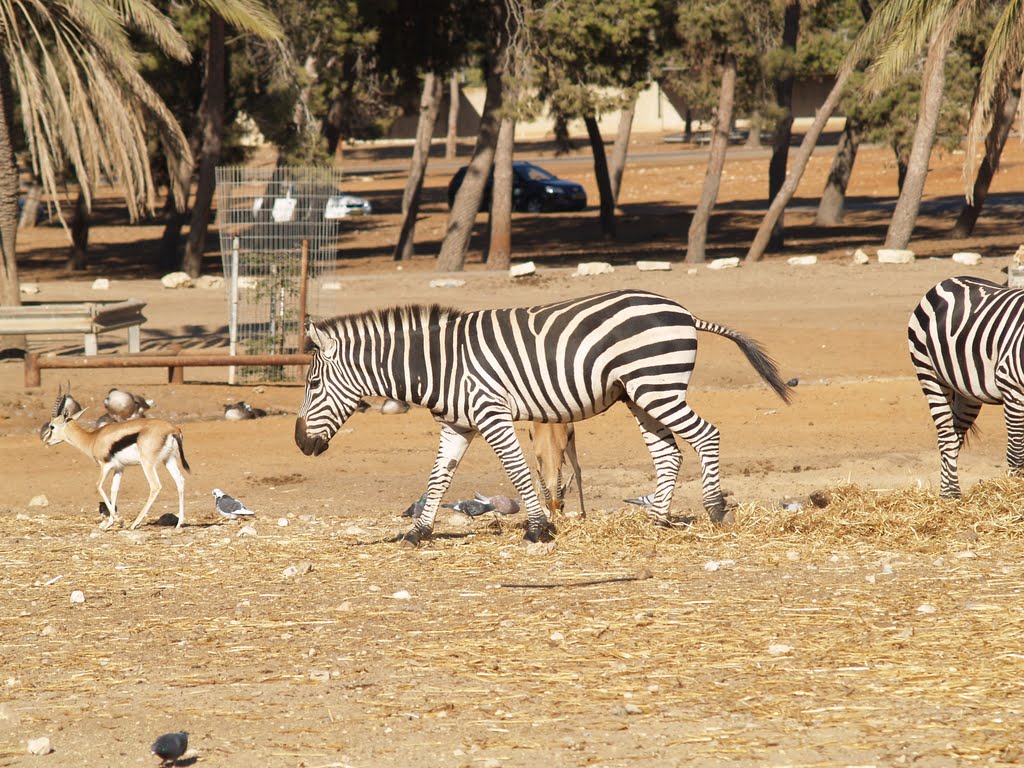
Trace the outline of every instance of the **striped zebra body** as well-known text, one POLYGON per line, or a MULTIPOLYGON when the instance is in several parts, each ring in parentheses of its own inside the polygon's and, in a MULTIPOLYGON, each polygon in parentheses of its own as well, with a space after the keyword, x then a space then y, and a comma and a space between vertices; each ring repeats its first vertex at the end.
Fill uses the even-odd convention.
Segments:
POLYGON ((337 430, 354 411, 361 396, 384 396, 428 407, 442 426, 439 450, 428 482, 425 508, 404 540, 413 546, 432 531, 435 513, 463 454, 475 435, 480 433, 496 453, 528 511, 527 538, 536 541, 551 528, 540 502, 512 422, 573 422, 597 415, 622 400, 636 419, 656 467, 656 500, 649 510, 655 520, 666 523, 681 456, 674 438, 677 434, 692 445, 702 461, 703 504, 714 520, 721 520, 725 510, 719 482, 719 432, 699 416, 686 403, 687 384, 695 363, 698 330, 724 335, 737 343, 764 379, 785 400, 789 393, 774 365, 756 343, 729 329, 699 320, 675 302, 645 291, 622 290, 535 307, 464 312, 429 305, 380 310, 328 320, 306 327, 314 352, 310 365, 304 401, 296 422, 295 441, 307 456, 322 453, 337 430))
POLYGON ((940 495, 956 499, 961 496, 957 468, 958 455, 984 404, 1003 404, 1008 439, 1007 459, 1010 475, 1021 474, 1024 469, 1024 290, 1012 289, 975 277, 956 277, 942 281, 925 294, 908 322, 908 338, 911 358, 937 430, 940 456, 940 495))

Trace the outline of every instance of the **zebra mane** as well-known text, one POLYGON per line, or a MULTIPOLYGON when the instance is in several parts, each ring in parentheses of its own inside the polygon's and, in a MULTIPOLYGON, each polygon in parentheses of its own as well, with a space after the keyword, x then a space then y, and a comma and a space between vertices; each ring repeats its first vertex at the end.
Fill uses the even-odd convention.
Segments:
POLYGON ((454 320, 464 313, 460 310, 435 304, 424 305, 418 304, 411 304, 369 310, 357 313, 337 316, 317 323, 319 328, 330 335, 340 339, 350 336, 369 325, 386 327, 392 324, 397 327, 423 326, 433 324, 446 320, 454 320))

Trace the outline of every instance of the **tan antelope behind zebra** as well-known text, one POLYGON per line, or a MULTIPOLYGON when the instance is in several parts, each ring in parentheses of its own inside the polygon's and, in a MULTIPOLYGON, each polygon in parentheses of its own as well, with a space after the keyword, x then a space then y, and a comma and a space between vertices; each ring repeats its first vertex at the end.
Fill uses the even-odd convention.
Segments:
POLYGON ((552 515, 563 512, 565 493, 575 478, 579 498, 580 517, 585 519, 586 515, 582 482, 582 475, 577 456, 575 444, 575 429, 572 423, 549 423, 537 422, 530 425, 530 433, 537 465, 537 471, 539 483, 545 504, 552 515), (572 474, 562 483, 562 468, 567 463, 572 469, 572 474))
POLYGON ((116 503, 121 477, 126 466, 140 465, 149 485, 149 496, 142 510, 129 528, 134 529, 140 525, 160 492, 162 486, 157 471, 158 465, 164 464, 178 489, 178 521, 176 527, 180 528, 184 521, 184 496, 185 480, 181 470, 190 471, 184 455, 181 429, 165 420, 146 418, 108 424, 92 432, 78 424, 78 419, 84 414, 83 410, 72 413, 68 407, 71 395, 61 388, 54 403, 49 423, 42 430, 41 439, 48 445, 67 443, 90 457, 100 465, 100 476, 96 486, 110 516, 99 526, 106 530, 117 522, 116 503), (107 476, 113 473, 109 498, 103 487, 107 476))

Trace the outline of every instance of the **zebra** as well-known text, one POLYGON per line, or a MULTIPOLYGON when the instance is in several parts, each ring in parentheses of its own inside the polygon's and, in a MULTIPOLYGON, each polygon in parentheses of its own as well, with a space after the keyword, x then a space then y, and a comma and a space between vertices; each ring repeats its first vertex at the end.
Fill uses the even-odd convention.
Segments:
POLYGON ((940 457, 940 497, 961 498, 957 467, 958 455, 977 418, 983 404, 1003 404, 1008 441, 1006 455, 1010 475, 1020 475, 1024 469, 1024 308, 1024 290, 1011 289, 977 277, 961 276, 943 280, 927 292, 909 318, 908 337, 910 355, 937 431, 940 457))
POLYGON ((697 331, 713 332, 735 342, 764 381, 788 404, 792 390, 779 377, 777 366, 758 343, 731 329, 698 319, 673 300, 642 290, 619 290, 532 307, 470 311, 422 305, 373 310, 305 325, 312 349, 304 396, 295 424, 295 441, 305 455, 320 455, 364 395, 389 397, 427 407, 441 426, 439 446, 429 479, 425 507, 401 542, 412 548, 431 535, 435 513, 469 444, 478 433, 493 448, 528 511, 526 539, 533 543, 554 534, 553 524, 541 505, 512 422, 521 421, 567 423, 596 416, 621 400, 631 410, 657 470, 655 500, 647 512, 656 524, 672 525, 668 512, 681 459, 676 434, 695 448, 701 463, 703 504, 713 521, 722 522, 726 511, 719 476, 719 430, 688 407, 685 393, 696 359, 697 331))

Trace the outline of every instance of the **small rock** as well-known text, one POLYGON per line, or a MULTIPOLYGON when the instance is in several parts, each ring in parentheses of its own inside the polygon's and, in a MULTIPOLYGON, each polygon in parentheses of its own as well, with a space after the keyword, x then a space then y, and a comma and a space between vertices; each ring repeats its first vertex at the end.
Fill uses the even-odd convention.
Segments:
POLYGON ((800 553, 795 550, 788 550, 787 553, 787 559, 791 561, 799 561, 801 557, 800 553))
POLYGON ((406 590, 400 590, 393 593, 391 597, 396 600, 410 600, 412 597, 410 593, 406 590))
POLYGON ((737 257, 728 257, 714 260, 707 264, 707 268, 713 270, 719 270, 723 269, 736 268, 740 266, 740 259, 737 257))
POLYGON ((934 614, 937 612, 937 608, 930 604, 925 603, 921 605, 916 609, 918 613, 925 614, 934 614))
POLYGON ((100 291, 105 290, 109 290, 111 284, 109 279, 105 278, 96 278, 91 285, 92 289, 100 291))
POLYGON ((40 289, 38 284, 32 283, 21 283, 20 286, 20 293, 28 295, 34 295, 40 293, 40 289))
POLYGON ((636 266, 639 271, 670 271, 672 267, 671 263, 667 261, 637 261, 636 266))
POLYGON ((972 559, 977 558, 977 554, 971 550, 965 550, 957 553, 956 557, 962 559, 972 559))
POLYGON ((284 578, 291 578, 304 575, 312 571, 313 567, 311 563, 307 562, 301 562, 301 563, 289 566, 284 569, 283 574, 284 578))
POLYGON ((877 251, 877 259, 879 264, 908 264, 913 263, 915 259, 914 251, 906 249, 886 249, 884 248, 877 251))
POLYGON ((41 495, 34 496, 29 502, 28 506, 33 507, 47 507, 49 504, 48 498, 43 494, 39 494, 41 495))
POLYGON ((350 525, 343 531, 343 535, 356 536, 366 535, 368 531, 356 525, 350 525))
POLYGON ((58 632, 53 626, 48 624, 41 631, 41 636, 46 637, 54 636, 58 632))
POLYGON ((437 279, 429 281, 429 288, 457 288, 465 285, 465 280, 457 279, 437 279))
POLYGON ((28 741, 27 748, 29 754, 36 755, 47 755, 54 751, 50 741, 50 738, 44 736, 28 741))
POLYGON ((73 604, 83 604, 86 600, 84 593, 80 590, 76 590, 71 593, 70 598, 70 602, 73 604))
POLYGON ((790 379, 786 382, 787 386, 791 387, 795 387, 799 385, 799 379, 795 377, 790 379))
POLYGON ((957 533, 956 536, 959 540, 969 542, 974 542, 978 540, 978 532, 973 528, 965 528, 957 533))
POLYGON ((287 518, 282 517, 277 520, 277 525, 280 527, 286 527, 290 524, 287 518))
POLYGON ((563 633, 557 631, 550 634, 548 639, 553 643, 560 643, 564 641, 565 637, 563 633))
POLYGON ((204 290, 218 290, 224 288, 224 279, 222 276, 208 275, 202 275, 195 280, 195 287, 204 290))
POLYGON ((817 255, 805 255, 803 256, 795 256, 791 257, 787 260, 787 264, 794 266, 809 266, 817 263, 817 255))
POLYGON ((809 497, 810 502, 817 508, 825 508, 830 504, 831 498, 829 493, 823 490, 816 490, 811 493, 809 497))
POLYGON ((330 672, 327 670, 317 670, 309 673, 309 678, 317 682, 329 682, 330 678, 330 672))
POLYGON ((547 542, 531 542, 526 545, 526 554, 529 556, 541 556, 551 554, 556 548, 556 542, 554 540, 547 542))
POLYGON ((257 530, 251 525, 246 525, 239 529, 236 535, 239 537, 257 536, 257 530))
POLYGON ((970 266, 975 266, 979 264, 982 258, 981 254, 973 252, 957 252, 952 254, 952 260, 959 264, 970 266))
POLYGON ((721 569, 721 565, 718 561, 713 560, 707 561, 704 565, 704 570, 710 572, 715 572, 721 569))
POLYGON ((870 258, 866 252, 859 248, 854 251, 852 258, 853 263, 857 265, 865 265, 870 263, 870 258))
MULTIPOLYGON (((161 277, 161 282, 164 287, 170 289, 190 288, 193 287, 193 279, 185 272, 179 271, 166 274, 161 277)), ((241 285, 241 279, 238 284, 241 285)))
POLYGON ((614 272, 614 268, 610 263, 604 262, 583 262, 578 264, 575 276, 590 276, 606 274, 610 274, 614 272))
POLYGON ((637 705, 633 703, 626 703, 623 707, 623 711, 628 715, 637 715, 642 714, 642 709, 637 705))
POLYGON ((782 509, 788 512, 794 513, 799 512, 803 509, 803 505, 798 501, 782 501, 781 504, 782 509))
POLYGON ((513 265, 509 268, 509 277, 514 278, 531 275, 536 272, 536 267, 533 261, 530 261, 519 264, 513 265))
POLYGON ((772 644, 768 646, 768 654, 777 656, 789 654, 793 650, 791 646, 784 644, 772 644))

